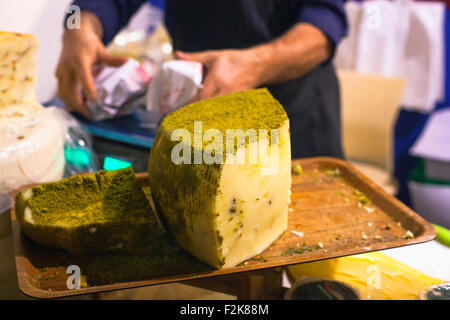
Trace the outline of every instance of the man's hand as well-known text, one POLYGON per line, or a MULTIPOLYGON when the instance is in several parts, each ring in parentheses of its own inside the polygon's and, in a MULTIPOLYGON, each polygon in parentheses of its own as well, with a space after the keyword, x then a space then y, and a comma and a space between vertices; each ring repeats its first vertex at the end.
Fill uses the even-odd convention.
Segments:
POLYGON ((204 81, 203 88, 192 101, 197 101, 238 91, 252 89, 259 85, 258 73, 263 69, 259 57, 251 50, 212 50, 208 51, 195 53, 176 52, 176 59, 200 62, 206 67, 207 71, 204 81))
POLYGON ((108 52, 101 41, 102 27, 100 22, 96 16, 89 12, 82 12, 81 27, 79 30, 66 30, 63 37, 63 47, 59 62, 55 74, 58 80, 58 95, 71 109, 89 117, 90 112, 83 98, 79 89, 81 87, 87 100, 97 100, 97 94, 91 70, 93 63, 102 62, 112 66, 119 66, 127 60, 113 55, 108 52))
POLYGON ((203 88, 193 100, 195 101, 239 91, 251 89, 264 85, 288 81, 300 77, 313 69, 328 59, 331 52, 330 41, 319 29, 312 25, 304 23, 298 23, 281 36, 273 41, 247 49, 233 50, 214 50, 194 53, 176 52, 176 58, 183 60, 196 61, 202 63, 207 70, 203 88))

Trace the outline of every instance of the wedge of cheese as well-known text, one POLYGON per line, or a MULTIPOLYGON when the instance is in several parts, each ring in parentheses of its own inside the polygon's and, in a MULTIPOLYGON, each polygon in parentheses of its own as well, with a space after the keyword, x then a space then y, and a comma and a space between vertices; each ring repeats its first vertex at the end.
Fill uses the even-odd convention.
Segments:
POLYGON ((35 102, 36 98, 36 79, 38 60, 38 52, 39 46, 37 38, 33 35, 7 32, 0 32, 0 109, 6 107, 23 104, 29 102, 35 102))
POLYGON ((157 247, 164 230, 158 226, 158 222, 143 192, 137 184, 133 169, 129 167, 124 169, 113 171, 101 171, 73 176, 56 182, 33 187, 20 192, 17 196, 15 206, 17 218, 25 234, 36 242, 45 246, 59 248, 76 255, 100 253, 110 251, 123 251, 127 252, 150 251, 157 247))
POLYGON ((289 121, 283 108, 266 89, 257 89, 206 100, 186 106, 166 116, 159 127, 151 152, 149 164, 149 180, 155 206, 163 221, 180 246, 202 261, 216 268, 227 268, 232 267, 264 251, 287 229, 288 207, 290 202, 291 164, 289 121))

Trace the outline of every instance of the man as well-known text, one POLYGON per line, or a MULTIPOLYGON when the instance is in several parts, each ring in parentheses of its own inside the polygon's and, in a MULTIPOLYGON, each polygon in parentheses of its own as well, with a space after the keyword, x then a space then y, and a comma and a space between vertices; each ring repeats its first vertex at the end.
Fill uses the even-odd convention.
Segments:
MULTIPOLYGON (((292 157, 325 156, 342 157, 340 134, 340 108, 338 83, 333 67, 330 62, 336 46, 348 29, 342 0, 165 0, 165 24, 172 38, 177 58, 201 62, 207 69, 203 88, 197 98, 204 99, 233 92, 265 86, 284 107, 290 119, 292 150, 292 157)), ((109 54, 104 47, 146 0, 77 0, 73 3, 81 7, 81 30, 66 30, 63 39, 63 49, 56 73, 59 83, 58 94, 72 109, 85 115, 89 112, 77 88, 80 82, 87 100, 95 100, 97 95, 91 73, 91 65, 99 61, 116 67, 126 60, 109 54)))

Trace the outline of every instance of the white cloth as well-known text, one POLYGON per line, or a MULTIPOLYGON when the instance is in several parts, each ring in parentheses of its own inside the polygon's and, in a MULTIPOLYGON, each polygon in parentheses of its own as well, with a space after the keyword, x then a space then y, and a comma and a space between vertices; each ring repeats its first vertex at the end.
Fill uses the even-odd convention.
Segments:
POLYGON ((388 1, 384 0, 375 0, 362 3, 349 2, 346 6, 349 22, 349 35, 342 42, 338 48, 335 62, 337 69, 350 69, 363 73, 375 73, 385 76, 404 77, 408 82, 402 102, 402 106, 407 109, 423 112, 428 112, 432 110, 436 102, 443 98, 444 64, 444 26, 445 4, 441 3, 416 2, 411 0, 388 1))
POLYGON ((414 156, 446 162, 450 163, 450 109, 444 108, 446 109, 439 110, 433 113, 429 118, 423 131, 409 152, 414 156))
POLYGON ((358 46, 356 52, 355 68, 359 71, 365 73, 378 73, 387 76, 395 76, 402 73, 402 66, 398 62, 401 60, 406 43, 409 26, 409 5, 398 1, 393 3, 386 1, 371 1, 362 4, 362 16, 360 22, 360 27, 358 37, 358 46))
POLYGON ((352 2, 347 2, 345 8, 347 16, 348 28, 349 30, 347 35, 340 43, 337 49, 336 54, 334 58, 334 63, 337 68, 344 70, 355 70, 356 52, 358 45, 358 41, 359 29, 361 25, 360 23, 363 11, 360 3, 352 2))
POLYGON ((446 281, 450 281, 450 268, 448 267, 450 264, 450 247, 442 244, 435 240, 424 243, 383 250, 382 253, 400 261, 415 269, 428 275, 446 281))
POLYGON ((410 29, 403 59, 403 73, 410 83, 404 97, 403 102, 404 106, 416 107, 420 111, 432 111, 436 102, 442 100, 444 96, 444 27, 445 3, 432 3, 418 2, 410 7, 410 29))
POLYGON ((148 85, 154 74, 154 66, 150 63, 141 63, 134 59, 130 58, 126 63, 119 67, 102 66, 98 74, 95 78, 95 84, 98 94, 98 99, 95 101, 88 101, 87 105, 91 111, 93 120, 97 121, 114 118, 130 114, 142 105, 144 105, 145 96, 148 85))

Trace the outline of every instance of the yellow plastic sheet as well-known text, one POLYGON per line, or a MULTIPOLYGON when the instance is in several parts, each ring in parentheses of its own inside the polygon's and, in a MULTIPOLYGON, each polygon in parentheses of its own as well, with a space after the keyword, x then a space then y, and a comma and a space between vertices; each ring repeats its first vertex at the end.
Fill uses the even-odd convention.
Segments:
POLYGON ((340 281, 344 282, 357 289, 364 300, 412 300, 416 299, 420 291, 432 285, 444 282, 443 280, 428 276, 406 265, 379 252, 372 252, 363 254, 302 264, 295 265, 288 268, 289 275, 297 280, 306 277, 318 277, 340 281))

